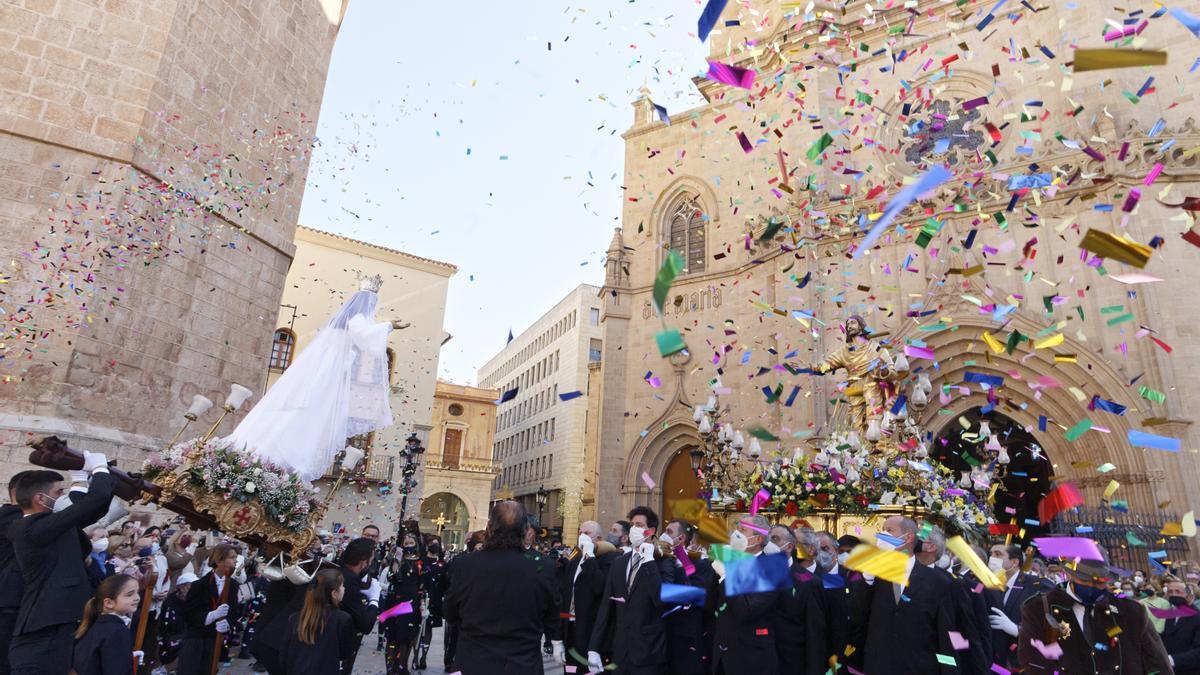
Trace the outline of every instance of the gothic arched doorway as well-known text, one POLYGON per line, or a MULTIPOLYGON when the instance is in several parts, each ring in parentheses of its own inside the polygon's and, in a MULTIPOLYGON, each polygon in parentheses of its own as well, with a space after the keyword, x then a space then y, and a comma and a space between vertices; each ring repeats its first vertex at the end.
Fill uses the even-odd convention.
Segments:
POLYGON ((689 453, 692 447, 686 447, 677 451, 672 457, 663 473, 661 485, 662 502, 660 511, 663 524, 676 517, 672 508, 672 503, 676 500, 692 500, 699 499, 702 487, 691 465, 691 459, 689 453))
POLYGON ((469 527, 469 512, 463 500, 450 492, 440 492, 422 500, 420 512, 420 530, 426 534, 438 534, 441 538, 444 551, 453 545, 456 550, 462 550, 465 544, 466 535, 469 527))
MULTIPOLYGON (((977 406, 964 411, 942 427, 930 447, 930 455, 957 472, 969 471, 976 466, 994 469, 990 472, 999 484, 995 489, 993 508, 996 522, 1003 528, 1015 526, 1014 539, 1023 543, 1046 532, 1038 523, 1038 504, 1050 488, 1051 463, 1035 437, 1022 426, 1007 416, 993 409, 985 413, 977 406), (980 436, 981 421, 987 421, 991 432, 1006 450, 1010 461, 1007 465, 996 466, 998 452, 986 448, 987 439, 980 436)), ((985 492, 977 486, 971 486, 978 492, 985 492)))

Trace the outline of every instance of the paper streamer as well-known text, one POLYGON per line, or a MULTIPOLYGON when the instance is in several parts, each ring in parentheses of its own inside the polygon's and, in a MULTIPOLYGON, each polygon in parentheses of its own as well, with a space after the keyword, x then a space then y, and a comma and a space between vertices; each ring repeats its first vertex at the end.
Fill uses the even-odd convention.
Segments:
POLYGON ((1046 494, 1039 503, 1038 507, 1039 519, 1042 524, 1048 523, 1060 512, 1083 504, 1085 500, 1079 490, 1073 485, 1069 483, 1062 483, 1046 494))
POLYGON ((923 347, 918 347, 911 345, 905 345, 904 352, 906 356, 934 361, 936 360, 935 352, 932 349, 923 347))
POLYGON ((709 62, 709 69, 707 77, 712 80, 733 86, 749 89, 753 87, 756 71, 717 62, 709 62))
POLYGON ((866 574, 870 574, 884 580, 903 585, 907 585, 907 556, 899 551, 891 550, 886 550, 873 546, 861 544, 852 551, 845 564, 847 568, 866 574))
POLYGON ((1143 432, 1138 430, 1130 429, 1127 434, 1128 441, 1131 446, 1157 449, 1172 452, 1180 452, 1181 448, 1181 440, 1143 432))
POLYGON ((1068 559, 1099 560, 1103 561, 1104 557, 1096 543, 1091 539, 1080 537, 1035 537, 1033 542, 1043 556, 1068 559))
POLYGON ((761 488, 755 495, 750 506, 750 514, 755 516, 763 506, 770 501, 771 495, 765 488, 761 488))
POLYGON ((946 541, 947 548, 972 571, 985 587, 993 589, 1002 589, 1005 584, 995 575, 961 536, 955 536, 946 541))
POLYGON ((696 569, 695 567, 683 546, 676 546, 673 551, 676 558, 680 563, 684 571, 686 576, 690 577, 695 573, 696 569))
POLYGON ((660 598, 663 603, 681 605, 693 605, 704 606, 705 590, 694 586, 668 583, 661 583, 660 598))
POLYGON ((413 610, 411 601, 404 601, 382 612, 378 616, 378 621, 383 622, 395 616, 412 613, 413 610))
POLYGON ((900 213, 905 208, 920 195, 934 189, 951 178, 953 174, 948 170, 940 165, 936 165, 916 182, 905 187, 889 202, 882 215, 871 228, 854 252, 853 258, 858 259, 864 250, 869 250, 900 213))
POLYGON ((720 17, 726 6, 728 0, 709 0, 706 5, 698 21, 698 37, 701 42, 705 42, 712 29, 720 17))

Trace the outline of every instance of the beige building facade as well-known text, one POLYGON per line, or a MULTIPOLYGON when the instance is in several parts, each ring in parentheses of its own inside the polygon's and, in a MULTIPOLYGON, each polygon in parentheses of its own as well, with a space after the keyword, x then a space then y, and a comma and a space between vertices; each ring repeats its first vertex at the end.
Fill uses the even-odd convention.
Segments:
POLYGON ((160 449, 176 429, 195 393, 223 402, 231 383, 260 386, 279 301, 294 253, 293 239, 331 52, 346 5, 346 0, 239 2, 235 0, 132 0, 106 3, 49 0, 3 3, 0 10, 0 255, 4 261, 0 344, 0 481, 27 467, 27 438, 57 433, 79 449, 104 452, 124 469, 138 469, 147 452, 160 449))
POLYGON ((421 532, 440 534, 444 547, 463 550, 468 533, 486 528, 494 481, 498 473, 498 465, 493 459, 498 391, 450 383, 439 380, 436 384, 428 449, 424 459, 424 475, 420 514, 421 532))
MULTIPOLYGON (((842 376, 814 377, 800 372, 841 344, 840 323, 855 313, 894 343, 932 349, 937 362, 920 361, 935 390, 920 422, 934 435, 951 429, 958 419, 989 405, 987 388, 968 380, 968 373, 1004 377, 994 408, 1030 432, 1053 465, 1053 477, 1078 484, 1094 509, 1111 479, 1131 514, 1161 525, 1200 505, 1199 433, 1194 422, 1200 382, 1185 376, 1200 367, 1196 247, 1179 238, 1193 225, 1189 212, 1165 207, 1197 194, 1200 172, 1194 91, 1167 86, 1133 104, 1120 92, 1138 91, 1150 74, 1160 83, 1182 81, 1200 53, 1200 44, 1168 16, 1151 22, 1144 49, 1170 49, 1169 66, 1077 73, 1059 67, 1071 57, 1062 26, 1102 25, 1111 8, 1089 3, 1049 3, 1036 16, 1022 5, 1009 8, 1021 21, 995 19, 1000 34, 977 30, 976 6, 922 0, 882 9, 878 4, 813 2, 807 18, 801 5, 771 2, 730 3, 710 40, 713 60, 758 71, 754 92, 698 78, 694 82, 708 103, 661 122, 647 99, 634 103, 634 123, 626 132, 624 224, 611 239, 603 294, 603 395, 599 424, 597 518, 607 523, 641 502, 666 511, 671 499, 696 496, 686 452, 700 443, 690 410, 718 388, 737 428, 761 425, 783 439, 765 449, 788 454, 829 423, 842 376), (888 234, 857 260, 845 255, 861 238, 859 214, 878 214, 890 196, 921 173, 922 160, 965 166, 980 184, 970 191, 954 181, 903 213, 888 234), (1112 260, 1088 265, 1077 245, 1089 227, 1122 234, 1137 242, 1165 239, 1143 271, 1162 280, 1133 286, 1112 277, 1140 271, 1112 260), (669 250, 678 251, 687 264, 666 298, 665 322, 683 335, 690 351, 660 359, 654 338, 663 326, 650 302, 654 278, 669 250), (1059 184, 1009 207, 1008 176, 1048 171, 1059 184), (1129 429, 1181 439, 1182 453, 1130 446, 1129 429), (1014 329, 1031 338, 1012 351, 990 349, 985 333, 1003 343, 1014 329), (1127 407, 1123 416, 1087 407, 1095 395, 1127 407), (913 136, 914 126, 942 128, 947 129, 926 146, 913 136), (1131 188, 1141 188, 1142 200, 1131 213, 1122 209, 1131 188), (1087 418, 1095 427, 1072 441, 1066 432, 1087 418), (1019 65, 1008 52, 1010 34, 1027 53, 1019 65), (1165 169, 1150 189, 1141 183, 1158 162, 1165 169), (762 238, 772 217, 786 225, 774 237, 762 238), (1033 54, 1040 43, 1058 54, 1054 60, 1033 54), (811 154, 828 131, 832 142, 811 154), (1096 471, 1106 461, 1117 467, 1107 474, 1096 471), (649 370, 662 386, 646 386, 649 370), (987 105, 963 108, 983 96, 987 105)), ((1095 32, 1078 46, 1105 47, 1095 32)))
POLYGON ((564 533, 570 540, 577 529, 586 486, 585 441, 589 364, 599 361, 603 350, 599 288, 582 283, 513 340, 478 371, 480 386, 516 393, 499 405, 494 457, 500 464, 495 497, 521 501, 532 515, 540 515, 548 537, 564 533), (544 503, 539 506, 539 490, 544 503))
MULTIPOLYGON (((295 235, 296 253, 278 309, 270 359, 260 367, 258 385, 267 390, 345 301, 358 290, 358 274, 382 277, 376 321, 398 320, 410 326, 390 332, 388 346, 393 426, 352 442, 368 451, 356 474, 351 475, 335 495, 325 519, 326 526, 355 536, 365 524, 379 524, 385 537, 394 534, 403 501, 407 518, 417 516, 424 477, 418 466, 417 483, 404 502, 400 496, 401 470, 405 460, 400 455, 407 437, 415 432, 426 448, 430 448, 440 347, 452 337, 443 328, 449 279, 457 272, 456 266, 303 226, 295 235)), ((338 475, 334 467, 320 483, 324 490, 338 475)))

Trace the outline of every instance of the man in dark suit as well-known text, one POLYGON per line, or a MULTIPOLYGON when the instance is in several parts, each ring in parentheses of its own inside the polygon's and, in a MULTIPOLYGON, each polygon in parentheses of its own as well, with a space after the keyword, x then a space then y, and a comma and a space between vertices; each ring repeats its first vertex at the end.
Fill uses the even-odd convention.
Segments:
MULTIPOLYGON (((615 547, 604 539, 600 525, 594 521, 587 521, 581 524, 577 550, 567 559, 562 580, 560 614, 563 618, 563 633, 566 650, 574 649, 577 654, 584 655, 588 652, 593 627, 603 599, 604 587, 613 561, 619 557, 615 547)), ((608 657, 611 653, 611 635, 601 654, 608 657)), ((568 662, 567 667, 579 668, 581 664, 568 662)))
POLYGON ((953 655, 962 673, 985 673, 990 671, 992 663, 991 630, 988 621, 989 612, 987 602, 983 595, 983 588, 974 577, 968 579, 955 576, 950 568, 951 559, 946 552, 946 539, 943 530, 935 525, 924 530, 924 537, 919 539, 914 556, 918 563, 945 575, 952 580, 953 601, 955 606, 955 620, 960 629, 960 635, 967 643, 967 647, 958 651, 953 655))
POLYGON ((379 602, 381 587, 378 580, 368 577, 364 578, 372 562, 377 543, 367 538, 357 538, 348 543, 342 554, 340 564, 344 578, 344 590, 340 608, 351 616, 357 635, 352 656, 343 663, 342 674, 347 675, 353 672, 353 668, 363 636, 371 632, 380 613, 379 602))
MULTIPOLYGON (((670 611, 665 618, 668 652, 668 666, 667 671, 669 675, 704 675, 708 673, 708 650, 704 637, 704 607, 699 604, 692 604, 670 611)), ((674 567, 675 583, 705 590, 709 587, 713 576, 713 569, 710 561, 701 558, 699 554, 691 551, 697 533, 696 528, 686 521, 676 519, 668 522, 660 539, 662 546, 669 552, 662 557, 674 567), (684 560, 677 557, 682 550, 684 560)))
POLYGON ((1016 646, 1022 607, 1027 600, 1037 595, 1042 589, 1039 579, 1033 575, 1022 571, 1024 553, 1019 545, 993 544, 990 549, 989 566, 994 572, 1002 570, 1006 576, 1005 589, 987 589, 985 593, 989 609, 989 619, 993 662, 1011 670, 1017 666, 1016 646))
POLYGON ((858 610, 865 617, 864 672, 874 675, 901 675, 961 672, 957 665, 950 665, 939 660, 938 655, 951 656, 957 654, 949 639, 949 632, 963 633, 956 620, 956 604, 945 600, 954 598, 954 582, 948 575, 919 563, 912 555, 917 542, 917 525, 913 520, 900 516, 892 516, 884 521, 883 531, 890 539, 900 541, 893 548, 907 556, 906 572, 907 583, 901 584, 865 575, 867 587, 858 610))
POLYGON ((799 537, 784 525, 776 525, 769 529, 769 540, 788 560, 793 588, 784 593, 776 617, 777 634, 776 645, 781 671, 798 675, 823 675, 827 670, 826 609, 824 603, 824 590, 816 560, 816 552, 819 546, 817 534, 811 530, 801 530, 799 537), (807 567, 804 561, 811 561, 807 567))
MULTIPOLYGON (((1200 617, 1194 614, 1189 616, 1166 618, 1161 638, 1172 666, 1176 675, 1200 675, 1200 617)), ((1195 598, 1189 591, 1185 583, 1176 579, 1167 583, 1164 591, 1167 599, 1175 609, 1187 607, 1192 609, 1195 598)))
MULTIPOLYGON (((709 590, 707 606, 713 614, 713 667, 715 675, 736 675, 753 673, 757 675, 777 675, 787 670, 780 667, 777 650, 777 635, 776 614, 783 600, 783 593, 779 591, 754 592, 727 596, 724 582, 725 566, 714 562, 714 579, 709 590)), ((769 522, 761 515, 744 517, 731 535, 731 546, 754 556, 762 555, 766 545, 769 522)))
POLYGON ((1018 659, 1024 673, 1119 673, 1123 675, 1171 674, 1170 660, 1144 606, 1134 599, 1113 597, 1107 590, 1115 575, 1104 560, 1081 560, 1073 566, 1063 567, 1069 579, 1066 585, 1038 595, 1024 603, 1018 634, 1018 659), (1057 644, 1057 649, 1050 653, 1046 645, 1057 644))
POLYGON ((73 632, 82 615, 83 606, 92 594, 84 561, 91 551, 91 542, 81 529, 104 516, 111 502, 114 484, 104 454, 85 452, 84 471, 92 476, 87 495, 73 503, 64 494, 63 476, 53 471, 32 471, 16 488, 14 496, 24 516, 10 525, 7 534, 22 575, 24 589, 8 654, 12 673, 22 675, 61 675, 70 669, 73 650, 73 632))
POLYGON ((604 589, 600 606, 590 640, 588 655, 589 665, 594 669, 602 669, 601 649, 607 632, 611 626, 613 637, 613 660, 619 674, 655 675, 665 672, 667 661, 667 650, 661 591, 662 578, 655 556, 657 549, 653 539, 645 539, 645 532, 652 527, 634 524, 631 528, 631 551, 620 556, 612 564, 604 589))
POLYGON ((824 589, 824 604, 826 612, 827 657, 836 657, 840 664, 850 665, 861 672, 862 664, 861 646, 847 654, 847 647, 850 643, 850 599, 853 588, 863 584, 862 575, 841 565, 839 557, 839 541, 829 531, 818 532, 818 545, 817 560, 824 589))
POLYGON ((9 675, 10 671, 8 656, 8 652, 23 594, 23 582, 20 568, 15 558, 13 545, 6 535, 11 524, 23 517, 23 512, 16 502, 16 489, 29 475, 36 472, 23 471, 14 475, 9 483, 9 497, 10 503, 0 507, 0 675, 9 675))
POLYGON ((464 675, 540 675, 544 672, 540 647, 543 634, 550 637, 555 660, 561 664, 565 662, 565 650, 559 634, 559 595, 553 580, 553 561, 535 551, 525 551, 523 543, 528 519, 524 508, 515 501, 500 501, 491 509, 484 549, 456 560, 444 601, 445 619, 459 624, 459 641, 453 666, 464 675))

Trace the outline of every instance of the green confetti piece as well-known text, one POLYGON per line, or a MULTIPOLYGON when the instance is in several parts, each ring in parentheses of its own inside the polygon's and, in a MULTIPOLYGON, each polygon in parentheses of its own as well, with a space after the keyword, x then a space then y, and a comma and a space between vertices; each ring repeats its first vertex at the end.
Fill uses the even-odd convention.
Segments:
POLYGON ((833 143, 833 138, 830 134, 826 132, 811 146, 807 153, 808 160, 816 160, 825 149, 833 143))
POLYGON ((1152 389, 1146 386, 1139 386, 1139 394, 1146 399, 1160 404, 1165 403, 1166 397, 1164 393, 1152 389))
POLYGON ((1108 473, 1116 468, 1114 464, 1110 463, 1105 463, 1099 466, 1098 466, 1096 470, 1101 473, 1108 473))
POLYGON ((1123 305, 1116 305, 1112 306, 1108 306, 1100 308, 1100 313, 1103 315, 1107 314, 1111 314, 1124 311, 1126 307, 1123 305))
POLYGON ((755 425, 747 428, 747 430, 752 436, 761 440, 770 441, 778 441, 779 439, 763 427, 755 425))
POLYGON ((758 239, 758 241, 770 241, 784 225, 784 221, 782 219, 770 218, 762 235, 758 239))
POLYGON ((675 251, 670 250, 655 278, 652 295, 656 307, 661 314, 663 304, 673 281, 684 268, 684 259, 675 251))
POLYGON ((674 329, 668 329, 655 335, 656 342, 660 352, 660 356, 666 357, 685 350, 687 347, 679 331, 674 329))
POLYGON ((1106 325, 1111 327, 1117 325, 1127 322, 1131 321, 1135 318, 1133 313, 1127 313, 1122 315, 1115 317, 1107 321, 1106 325))
POLYGON ((1126 539, 1129 545, 1134 546, 1146 546, 1146 543, 1142 541, 1131 532, 1127 530, 1125 534, 1126 539))
POLYGON ((1070 441, 1074 441, 1080 437, 1093 426, 1093 422, 1089 418, 1085 418, 1077 423, 1066 432, 1066 440, 1070 441))
POLYGON ((945 655, 938 653, 940 654, 936 654, 937 661, 941 664, 953 667, 956 667, 957 663, 954 657, 949 655, 945 655))

